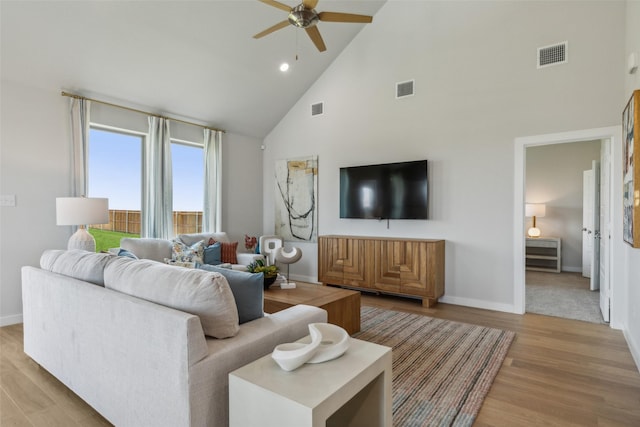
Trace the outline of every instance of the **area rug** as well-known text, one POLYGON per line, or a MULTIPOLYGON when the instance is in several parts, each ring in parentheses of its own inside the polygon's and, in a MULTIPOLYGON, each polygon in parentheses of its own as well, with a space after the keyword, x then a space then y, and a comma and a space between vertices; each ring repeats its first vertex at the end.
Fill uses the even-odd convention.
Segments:
POLYGON ((361 310, 361 331, 353 335, 354 338, 392 347, 393 365, 393 424, 397 427, 432 426, 471 426, 515 336, 512 332, 438 319, 425 316, 364 306, 361 310))

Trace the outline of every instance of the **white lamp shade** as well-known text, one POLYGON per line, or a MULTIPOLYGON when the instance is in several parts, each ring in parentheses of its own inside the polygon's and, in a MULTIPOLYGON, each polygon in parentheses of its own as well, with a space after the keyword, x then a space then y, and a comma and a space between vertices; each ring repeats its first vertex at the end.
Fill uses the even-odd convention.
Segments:
POLYGON ((68 197, 60 197, 56 199, 56 215, 57 225, 76 225, 99 224, 109 224, 108 198, 102 198, 68 197))
POLYGON ((525 204, 525 216, 528 217, 544 217, 546 213, 546 205, 544 204, 525 204))

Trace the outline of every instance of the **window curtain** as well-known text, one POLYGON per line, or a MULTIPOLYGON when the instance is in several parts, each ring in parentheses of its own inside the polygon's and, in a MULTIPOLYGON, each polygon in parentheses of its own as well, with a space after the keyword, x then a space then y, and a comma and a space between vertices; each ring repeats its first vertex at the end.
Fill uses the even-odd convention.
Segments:
POLYGON ((71 131, 71 196, 77 197, 84 196, 88 196, 88 176, 87 172, 88 152, 88 144, 90 121, 90 101, 84 99, 70 98, 69 106, 71 131))
POLYGON ((149 134, 145 139, 143 151, 141 233, 141 237, 168 239, 173 238, 172 168, 169 120, 164 118, 151 116, 149 120, 149 134))
POLYGON ((221 232, 221 186, 222 132, 208 129, 204 129, 204 190, 203 227, 203 232, 221 232))

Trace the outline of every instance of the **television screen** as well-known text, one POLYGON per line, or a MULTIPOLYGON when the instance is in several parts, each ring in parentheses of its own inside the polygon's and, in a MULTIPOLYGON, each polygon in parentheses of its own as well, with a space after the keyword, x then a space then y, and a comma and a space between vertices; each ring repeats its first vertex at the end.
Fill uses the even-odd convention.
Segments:
POLYGON ((427 219, 428 200, 427 160, 351 167, 340 168, 340 218, 387 219, 427 219))

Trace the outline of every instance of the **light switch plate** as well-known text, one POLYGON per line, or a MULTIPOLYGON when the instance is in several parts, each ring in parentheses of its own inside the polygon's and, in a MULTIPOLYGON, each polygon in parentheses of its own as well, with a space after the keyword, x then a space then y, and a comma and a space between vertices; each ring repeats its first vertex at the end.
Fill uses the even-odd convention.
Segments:
POLYGON ((0 206, 16 207, 16 196, 14 195, 0 195, 0 206))

